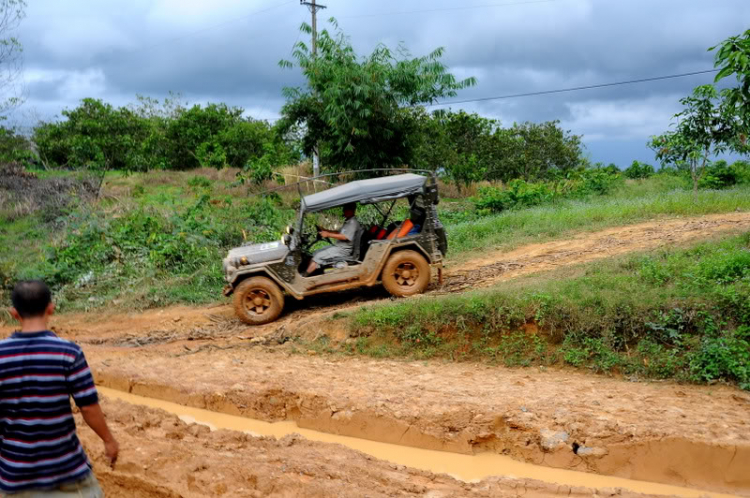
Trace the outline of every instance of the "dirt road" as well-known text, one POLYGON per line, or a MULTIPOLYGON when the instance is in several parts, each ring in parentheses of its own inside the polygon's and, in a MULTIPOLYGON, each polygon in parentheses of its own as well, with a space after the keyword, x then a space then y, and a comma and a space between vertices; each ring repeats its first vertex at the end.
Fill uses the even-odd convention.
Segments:
MULTIPOLYGON (((382 297, 376 293, 365 293, 294 306, 278 323, 250 329, 235 321, 227 305, 201 308, 177 307, 138 314, 76 314, 57 317, 54 324, 60 334, 83 344, 98 383, 115 389, 215 411, 270 421, 295 420, 301 427, 409 446, 465 453, 492 451, 546 466, 580 470, 750 496, 750 395, 729 387, 703 387, 636 383, 564 371, 515 370, 471 364, 387 361, 335 356, 292 354, 269 340, 281 335, 340 334, 327 316, 382 297)), ((318 443, 260 440, 236 433, 207 433, 167 415, 113 402, 107 406, 126 447, 132 449, 118 471, 105 473, 105 485, 112 496, 312 496, 361 495, 496 496, 523 494, 549 496, 562 491, 552 486, 500 479, 470 485, 406 468, 397 468, 343 448, 318 443), (242 462, 258 456, 251 467, 242 462), (124 491, 143 488, 141 495, 124 491)), ((449 268, 446 286, 432 292, 460 292, 471 287, 492 285, 504 279, 639 250, 651 249, 750 228, 749 212, 678 219, 627 226, 493 254, 449 268)))
MULTIPOLYGON (((287 334, 303 334, 314 337, 322 333, 333 336, 342 331, 331 330, 332 324, 324 320, 327 315, 388 299, 387 294, 379 289, 370 289, 359 292, 349 292, 316 297, 300 302, 288 298, 285 314, 274 323, 258 327, 247 327, 235 319, 231 306, 223 304, 206 307, 179 306, 136 313, 122 313, 99 310, 95 317, 88 313, 70 314, 56 318, 55 325, 74 339, 96 345, 143 346, 174 341, 225 339, 240 336, 261 336, 276 332, 282 327, 287 334)), ((495 285, 503 281, 526 275, 629 253, 682 244, 719 235, 750 230, 750 213, 743 212, 687 218, 668 219, 608 229, 600 232, 582 233, 567 239, 523 246, 507 252, 485 252, 478 258, 461 263, 447 265, 445 284, 440 288, 433 288, 428 294, 459 292, 495 285)))

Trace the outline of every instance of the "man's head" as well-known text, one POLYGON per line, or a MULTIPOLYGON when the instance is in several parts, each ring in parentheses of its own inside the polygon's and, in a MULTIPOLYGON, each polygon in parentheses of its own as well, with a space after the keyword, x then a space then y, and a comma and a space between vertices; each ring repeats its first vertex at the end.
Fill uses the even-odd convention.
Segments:
POLYGON ((356 213, 356 203, 350 203, 343 206, 343 214, 346 219, 348 219, 354 217, 356 213))
POLYGON ((12 291, 11 299, 13 307, 11 310, 13 317, 20 321, 37 318, 45 318, 52 314, 54 307, 51 297, 51 292, 48 286, 43 282, 39 280, 19 281, 12 291))

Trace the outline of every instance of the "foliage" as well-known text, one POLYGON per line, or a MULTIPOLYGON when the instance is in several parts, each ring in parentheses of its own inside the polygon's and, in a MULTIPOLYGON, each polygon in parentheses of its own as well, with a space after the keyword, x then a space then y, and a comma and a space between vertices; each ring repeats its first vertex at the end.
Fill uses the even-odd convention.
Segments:
POLYGON ((146 169, 138 150, 138 143, 142 141, 147 131, 145 125, 129 110, 124 108, 118 109, 99 100, 86 98, 82 101, 80 106, 73 110, 65 110, 61 113, 67 120, 61 123, 48 123, 38 126, 34 132, 34 141, 38 146, 43 163, 65 167, 74 167, 98 170, 120 169, 134 171, 140 171, 146 169))
POLYGON ((17 163, 26 165, 35 162, 35 156, 32 151, 30 141, 13 127, 0 127, 0 163, 6 164, 9 163, 17 163))
POLYGON ((267 144, 272 146, 279 160, 299 161, 299 154, 295 155, 293 145, 288 143, 266 122, 243 117, 243 109, 222 104, 195 105, 187 108, 175 97, 165 99, 162 104, 158 100, 139 97, 139 105, 116 108, 97 99, 84 99, 76 109, 63 111, 64 121, 40 124, 34 131, 34 142, 39 146, 39 154, 44 164, 66 168, 84 168, 102 170, 145 171, 155 169, 184 170, 205 167, 219 168, 228 167, 242 168, 250 161, 256 160, 267 154, 267 144))
POLYGON ((694 192, 697 191, 710 157, 727 150, 734 133, 734 122, 724 101, 720 100, 716 88, 711 85, 704 85, 696 88, 691 96, 681 99, 680 103, 684 106, 683 110, 674 116, 677 120, 676 129, 652 138, 648 145, 656 152, 656 157, 664 163, 686 169, 691 175, 694 192))
POLYGON ((509 128, 502 128, 498 121, 460 111, 456 113, 442 110, 429 114, 420 109, 412 112, 415 128, 411 136, 414 146, 413 160, 410 164, 414 167, 442 172, 449 179, 460 185, 464 185, 483 180, 499 180, 507 182, 519 178, 528 181, 542 180, 563 176, 580 165, 581 147, 581 138, 561 129, 557 120, 539 124, 529 123, 515 124, 509 128))
POLYGON ((633 162, 623 173, 626 178, 633 179, 642 179, 649 178, 655 174, 655 170, 651 165, 637 161, 633 161, 633 162))
POLYGON ((478 196, 475 200, 475 205, 478 210, 483 211, 499 212, 510 209, 535 206, 567 198, 581 198, 591 195, 604 195, 611 191, 618 176, 605 169, 585 169, 569 173, 565 179, 549 182, 530 183, 521 179, 513 180, 505 188, 493 187, 480 187, 478 196))
POLYGON ((734 117, 738 121, 736 133, 729 140, 730 147, 737 152, 748 152, 748 146, 747 141, 750 128, 750 30, 746 30, 742 35, 731 37, 709 50, 716 50, 715 67, 720 69, 715 79, 717 83, 721 80, 734 75, 738 84, 738 87, 728 88, 722 91, 722 96, 727 114, 734 117))
MULTIPOLYGON (((624 184, 620 183, 609 195, 559 199, 554 202, 525 209, 514 209, 488 215, 477 210, 461 213, 441 211, 441 219, 452 220, 446 226, 451 246, 451 254, 459 258, 474 250, 481 250, 487 247, 510 249, 524 242, 537 242, 544 239, 555 238, 575 230, 593 230, 657 218, 661 216, 691 216, 715 213, 750 210, 750 190, 745 184, 719 191, 712 190, 698 192, 697 203, 691 192, 684 190, 684 179, 672 176, 656 175, 648 181, 624 184)), ((439 207, 447 206, 443 201, 439 207)))
MULTIPOLYGON (((355 53, 350 41, 331 18, 334 32, 324 30, 318 34, 317 56, 302 42, 296 45, 292 55, 307 81, 307 88, 284 88, 287 101, 282 110, 284 129, 297 125, 304 125, 303 151, 310 156, 319 144, 323 166, 333 170, 374 168, 403 165, 410 162, 412 152, 409 146, 408 135, 413 125, 410 110, 405 108, 434 102, 439 98, 455 96, 459 90, 475 84, 473 77, 458 82, 441 61, 444 51, 441 47, 423 57, 410 58, 404 47, 400 46, 394 51, 381 44, 368 56, 360 57, 355 53)), ((296 63, 281 60, 280 66, 290 68, 296 63)), ((311 28, 303 23, 301 30, 310 34, 311 28)))

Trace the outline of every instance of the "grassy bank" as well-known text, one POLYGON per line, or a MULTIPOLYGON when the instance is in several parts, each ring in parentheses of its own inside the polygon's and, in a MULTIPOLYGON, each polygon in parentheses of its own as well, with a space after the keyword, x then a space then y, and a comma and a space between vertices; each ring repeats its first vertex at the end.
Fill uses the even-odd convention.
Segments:
POLYGON ((360 309, 350 320, 351 333, 359 338, 350 351, 373 356, 403 356, 417 358, 486 359, 511 365, 568 365, 600 372, 615 373, 651 378, 671 378, 692 382, 730 381, 750 390, 750 234, 721 241, 706 242, 686 249, 667 250, 588 265, 576 275, 562 278, 557 274, 504 286, 503 290, 490 290, 457 295, 408 300, 360 309))

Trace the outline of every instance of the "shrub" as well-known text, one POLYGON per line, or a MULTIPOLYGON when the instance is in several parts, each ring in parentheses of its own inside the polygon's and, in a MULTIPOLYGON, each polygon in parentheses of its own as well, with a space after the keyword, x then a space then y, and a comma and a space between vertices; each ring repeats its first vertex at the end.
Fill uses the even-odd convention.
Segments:
POLYGON ((720 189, 730 187, 738 183, 738 176, 736 170, 728 165, 728 163, 724 160, 719 160, 707 166, 704 174, 698 184, 699 188, 710 189, 720 189))
POLYGON ((474 202, 477 209, 486 212, 499 212, 511 209, 535 206, 564 198, 582 198, 593 195, 602 195, 610 193, 618 177, 605 169, 586 169, 566 174, 567 178, 551 182, 543 182, 531 183, 521 179, 513 180, 505 188, 493 187, 481 187, 474 202))
POLYGON ((633 163, 628 168, 624 170, 623 174, 630 179, 644 179, 649 178, 655 174, 655 170, 654 167, 648 164, 637 161, 633 161, 633 163))
POLYGON ((689 367, 692 380, 702 382, 708 382, 724 378, 737 381, 743 389, 750 389, 750 327, 744 326, 733 332, 725 332, 721 337, 706 337, 702 339, 699 349, 690 355, 689 367))

